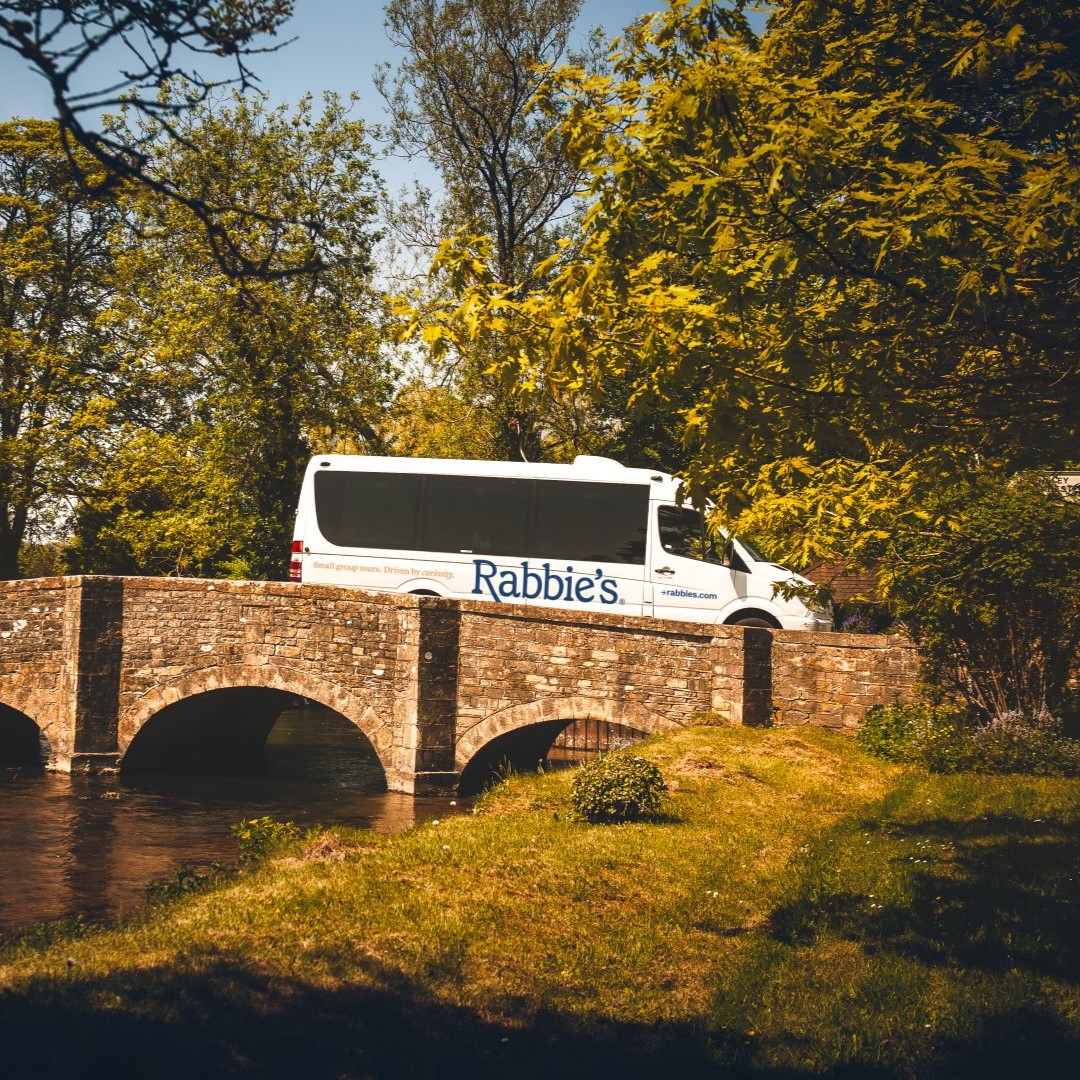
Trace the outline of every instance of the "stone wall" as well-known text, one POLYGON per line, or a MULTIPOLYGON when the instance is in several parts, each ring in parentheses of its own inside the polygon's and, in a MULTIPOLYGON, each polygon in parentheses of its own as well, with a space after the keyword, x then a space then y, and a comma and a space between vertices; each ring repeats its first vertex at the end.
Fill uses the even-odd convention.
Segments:
POLYGON ((771 699, 774 722, 785 725, 810 724, 837 729, 855 729, 872 705, 911 701, 915 695, 919 672, 919 656, 913 644, 897 636, 783 631, 773 633, 771 653, 771 699))
POLYGON ((732 628, 427 597, 375 594, 329 586, 139 578, 84 577, 0 583, 0 705, 28 716, 49 738, 57 768, 114 767, 143 726, 167 707, 220 689, 260 688, 311 699, 338 711, 363 731, 379 755, 393 790, 445 790, 485 747, 509 733, 530 729, 541 736, 572 720, 600 720, 650 732, 684 724, 697 712, 717 712, 737 723, 817 724, 852 728, 871 705, 912 697, 918 662, 912 647, 895 638, 732 628))
POLYGON ((125 635, 119 735, 121 753, 142 725, 166 705, 198 693, 229 687, 256 686, 280 690, 334 708, 361 729, 377 751, 392 787, 406 786, 415 769, 415 716, 420 618, 415 597, 372 594, 356 590, 285 583, 125 579, 125 635))
POLYGON ((61 753, 70 753, 71 748, 64 740, 71 732, 71 718, 64 715, 72 696, 72 653, 76 644, 76 626, 74 620, 78 610, 73 579, 52 578, 33 581, 11 581, 0 584, 0 703, 29 717, 48 739, 55 752, 59 743, 61 753))

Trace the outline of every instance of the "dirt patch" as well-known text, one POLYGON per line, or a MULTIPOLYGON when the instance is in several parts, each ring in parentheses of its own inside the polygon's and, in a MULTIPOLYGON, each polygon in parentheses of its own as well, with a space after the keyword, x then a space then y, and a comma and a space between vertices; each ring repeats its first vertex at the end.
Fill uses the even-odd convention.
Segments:
POLYGON ((691 752, 677 761, 671 767, 674 773, 683 777, 709 780, 724 781, 731 783, 747 780, 757 783, 762 782, 746 768, 691 752))
POLYGON ((299 863, 324 862, 340 862, 352 857, 374 851, 377 845, 365 840, 340 836, 330 832, 319 834, 305 845, 292 861, 299 863))

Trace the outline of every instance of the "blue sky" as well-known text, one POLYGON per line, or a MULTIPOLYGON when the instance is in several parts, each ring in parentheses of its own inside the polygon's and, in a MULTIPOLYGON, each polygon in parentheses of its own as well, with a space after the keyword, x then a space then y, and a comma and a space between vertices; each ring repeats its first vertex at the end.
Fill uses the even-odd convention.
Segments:
MULTIPOLYGON (((371 79, 375 64, 387 60, 393 64, 397 54, 383 30, 383 3, 366 0, 297 0, 295 16, 285 28, 283 37, 296 39, 278 51, 255 58, 253 65, 263 86, 275 103, 293 103, 309 91, 317 96, 325 90, 360 93, 359 116, 374 123, 382 118, 381 104, 371 79)), ((44 81, 11 52, 0 48, 0 119, 49 115, 49 101, 44 81)), ((579 26, 582 36, 595 26, 602 26, 612 37, 639 15, 664 8, 664 0, 584 0, 579 26)), ((417 165, 391 159, 380 163, 379 170, 391 188, 400 187, 417 174, 417 165)), ((421 178, 427 182, 431 179, 421 171, 421 178)))

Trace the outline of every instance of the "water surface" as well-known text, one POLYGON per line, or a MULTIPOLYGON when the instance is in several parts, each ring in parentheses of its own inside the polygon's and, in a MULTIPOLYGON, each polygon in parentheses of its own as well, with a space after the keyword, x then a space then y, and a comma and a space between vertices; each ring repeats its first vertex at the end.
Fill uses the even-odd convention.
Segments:
POLYGON ((466 802, 455 797, 421 798, 386 792, 381 767, 363 736, 334 712, 304 708, 284 712, 268 737, 265 776, 158 775, 98 777, 30 774, 17 768, 0 771, 0 931, 16 930, 41 921, 80 916, 96 920, 139 909, 149 882, 171 876, 181 864, 234 863, 237 845, 231 828, 244 818, 267 816, 301 825, 346 824, 390 833, 464 808, 466 802))

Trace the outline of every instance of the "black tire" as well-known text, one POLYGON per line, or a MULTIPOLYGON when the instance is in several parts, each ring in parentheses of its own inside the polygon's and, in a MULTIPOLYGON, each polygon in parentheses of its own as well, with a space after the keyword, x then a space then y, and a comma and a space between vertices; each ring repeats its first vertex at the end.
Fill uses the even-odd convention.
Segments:
POLYGON ((781 629, 779 622, 767 614, 761 613, 747 613, 742 615, 737 615, 728 619, 725 625, 774 629, 781 629))

